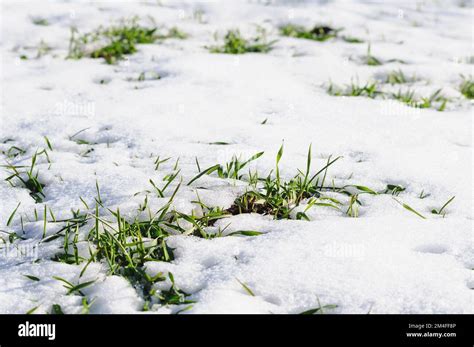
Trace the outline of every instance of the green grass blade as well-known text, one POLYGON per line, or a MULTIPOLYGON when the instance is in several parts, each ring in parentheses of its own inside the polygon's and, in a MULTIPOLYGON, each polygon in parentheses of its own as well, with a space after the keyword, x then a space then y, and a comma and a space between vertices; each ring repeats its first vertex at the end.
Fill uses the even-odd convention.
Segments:
POLYGON ((208 175, 220 168, 220 167, 219 163, 208 168, 201 172, 187 183, 188 187, 190 185, 197 180, 202 177, 202 176, 207 174, 208 175))
POLYGON ((240 280, 236 278, 236 279, 241 285, 247 293, 251 296, 255 296, 254 292, 244 283, 240 281, 240 280))
POLYGON ((422 214, 418 212, 414 209, 408 205, 402 202, 401 202, 394 198, 394 200, 398 202, 401 205, 407 210, 415 214, 421 218, 423 219, 427 219, 422 214))
POLYGON ((10 225, 21 203, 20 201, 9 217, 7 222, 7 226, 11 226, 10 225))

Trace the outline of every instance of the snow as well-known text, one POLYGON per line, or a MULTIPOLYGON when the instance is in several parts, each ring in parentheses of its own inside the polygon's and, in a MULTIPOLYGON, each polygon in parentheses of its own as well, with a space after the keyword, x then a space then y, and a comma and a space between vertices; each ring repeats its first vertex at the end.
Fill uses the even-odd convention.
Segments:
MULTIPOLYGON (((57 219, 69 217, 71 209, 83 208, 80 196, 90 205, 96 195, 96 180, 105 205, 120 209, 124 216, 134 216, 145 195, 134 195, 150 189, 149 178, 158 183, 171 171, 178 156, 184 183, 196 175, 196 156, 202 168, 227 161, 235 154, 244 157, 266 151, 253 167, 267 173, 275 166, 275 155, 283 141, 285 147, 281 165, 282 176, 289 178, 305 167, 308 146, 312 143, 314 168, 323 167, 329 156, 344 156, 329 169, 328 178, 342 184, 360 184, 380 191, 388 184, 399 184, 407 189, 397 198, 427 217, 424 221, 398 204, 390 195, 364 196, 359 218, 350 218, 330 208, 312 208, 308 213, 312 221, 277 220, 258 215, 237 215, 218 222, 222 226, 232 223, 226 231, 255 230, 265 233, 255 237, 224 237, 207 240, 189 236, 171 236, 168 241, 176 254, 173 262, 147 262, 147 273, 172 272, 177 285, 197 303, 184 313, 297 313, 323 305, 337 305, 333 313, 473 313, 473 277, 472 106, 459 92, 460 75, 472 76, 472 65, 465 63, 472 55, 472 8, 460 1, 267 1, 171 1, 115 1, 2 1, 0 151, 14 145, 28 150, 10 162, 27 166, 37 148, 45 148, 44 135, 52 142, 51 167, 42 156, 37 163, 45 186, 45 203, 36 205, 26 190, 0 181, 0 229, 17 232, 25 238, 14 244, 37 252, 26 256, 0 244, 0 313, 23 313, 38 305, 37 313, 48 312, 52 304, 60 304, 65 313, 81 313, 81 296, 69 295, 55 275, 73 282, 96 280, 83 293, 94 300, 90 313, 140 313, 144 300, 124 278, 106 275, 106 267, 93 262, 80 279, 83 266, 67 265, 49 260, 62 246, 62 240, 39 244, 43 231, 43 204, 54 210, 57 219), (191 36, 187 39, 140 46, 139 51, 113 67, 94 59, 66 60, 70 30, 74 24, 83 32, 135 15, 167 27, 176 26, 191 36), (330 81, 344 85, 357 77, 361 83, 399 68, 421 79, 413 85, 425 94, 440 88, 454 100, 443 113, 432 109, 414 109, 391 100, 329 96, 323 86, 330 81), (278 36, 278 26, 288 22, 306 25, 323 24, 345 28, 341 33, 370 41, 373 55, 383 60, 402 59, 407 64, 391 63, 373 67, 359 64, 358 59, 366 53, 367 44, 351 44, 338 40, 323 43, 278 36), (215 44, 213 36, 217 30, 221 38, 229 28, 239 28, 247 37, 255 34, 256 24, 263 25, 278 42, 269 54, 222 55, 209 53, 204 47, 215 44), (39 221, 25 224, 26 235, 22 235, 19 217, 7 226, 7 219, 20 201, 17 217, 38 210, 39 221), (68 138, 84 128, 77 138, 94 143, 94 150, 86 157, 79 155, 92 146, 77 144, 68 138), (454 195, 445 218, 429 213, 454 195), (35 60, 37 46, 43 39, 53 50, 35 60), (157 156, 173 157, 156 172, 153 163, 157 156), (135 81, 141 72, 163 76, 158 80, 135 81), (31 17, 47 18, 49 26, 34 26, 31 17), (250 287, 255 297, 246 292, 239 281, 250 287), (218 141, 229 142, 228 146, 208 145, 218 141), (423 200, 418 198, 421 191, 431 194, 423 200), (32 281, 23 275, 37 276, 41 281, 32 281), (196 10, 203 10, 201 22, 196 17, 196 10), (21 53, 31 58, 21 61, 21 53)), ((246 187, 241 183, 205 175, 194 186, 182 187, 174 202, 174 209, 188 213, 195 207, 196 189, 205 204, 227 208, 246 187)), ((182 307, 155 307, 148 312, 173 313, 182 307)), ((156 210, 168 200, 150 196, 150 205, 156 210)), ((171 283, 157 283, 157 289, 166 289, 171 283)), ((47 235, 54 232, 54 225, 48 225, 47 235)))

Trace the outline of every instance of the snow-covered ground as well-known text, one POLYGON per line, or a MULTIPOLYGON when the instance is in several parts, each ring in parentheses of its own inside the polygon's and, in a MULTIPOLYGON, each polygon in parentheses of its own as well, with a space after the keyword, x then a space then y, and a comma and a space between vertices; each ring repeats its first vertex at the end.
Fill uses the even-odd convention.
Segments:
MULTIPOLYGON (((94 205, 97 180, 103 204, 133 220, 148 191, 150 210, 157 210, 166 200, 155 195, 149 181, 159 182, 173 170, 177 158, 184 184, 196 175, 195 157, 203 168, 229 161, 235 153, 245 158, 263 150, 265 154, 250 166, 266 174, 274 167, 277 150, 285 143, 280 168, 283 178, 290 178, 306 166, 307 149, 311 143, 314 171, 324 166, 329 156, 344 156, 329 168, 326 181, 342 185, 363 185, 382 192, 389 183, 406 188, 396 198, 390 194, 362 195, 358 219, 346 215, 348 198, 339 210, 314 205, 308 212, 309 220, 279 220, 257 214, 240 214, 218 221, 215 227, 230 225, 226 231, 253 230, 265 233, 258 236, 230 236, 207 239, 181 234, 166 239, 176 258, 170 262, 149 261, 145 266, 148 274, 172 272, 177 286, 197 302, 185 313, 296 313, 326 305, 338 305, 327 313, 474 313, 473 300, 474 277, 472 167, 472 105, 459 91, 460 75, 472 76, 472 8, 469 1, 280 1, 191 1, 1 1, 1 117, 0 150, 6 152, 13 146, 27 151, 11 158, 2 153, 2 164, 29 165, 35 150, 46 148, 51 162, 40 156, 36 165, 46 198, 37 205, 25 187, 8 185, 10 170, 2 168, 0 186, 0 227, 5 243, 0 242, 0 313, 49 312, 55 303, 66 313, 79 313, 83 308, 81 295, 69 295, 55 275, 74 283, 96 280, 82 291, 92 301, 91 313, 140 313, 145 303, 138 290, 122 277, 108 275, 105 262, 92 262, 80 278, 84 265, 67 264, 51 260, 63 248, 63 237, 42 244, 45 204, 53 211, 56 219, 71 218, 71 211, 94 205), (99 59, 67 59, 71 25, 83 33, 137 15, 145 24, 179 28, 190 37, 139 46, 138 52, 112 66, 99 59), (330 96, 325 90, 329 81, 341 86, 357 79, 362 83, 399 69, 420 79, 411 86, 425 95, 440 88, 450 100, 445 111, 412 108, 392 99, 330 96), (258 24, 266 29, 269 40, 278 39, 271 52, 238 55, 212 54, 205 47, 215 45, 214 33, 222 39, 228 29, 238 28, 246 38, 256 34, 258 24), (341 34, 361 38, 365 43, 353 44, 337 39, 320 42, 279 36, 278 26, 288 23, 344 28, 341 34), (370 41, 372 55, 386 63, 375 67, 360 63, 370 41), (455 199, 446 207, 444 216, 431 214, 454 195, 455 199), (155 171, 155 158, 172 158, 155 171), (401 206, 404 202, 427 218, 423 219, 401 206), (142 72, 146 77, 158 72, 163 78, 138 80, 142 72), (22 236, 9 244, 7 231, 22 236), (34 25, 34 18, 46 19, 49 25, 34 25), (83 129, 76 138, 89 142, 81 144, 69 138, 83 129), (11 213, 21 201, 20 207, 8 224, 11 213), (54 150, 47 148, 46 135, 54 150), (252 296, 239 281, 251 289, 252 296)), ((246 183, 205 175, 190 186, 182 185, 173 202, 173 209, 187 214, 196 209, 196 190, 205 205, 229 208, 246 183)), ((150 312, 173 313, 184 307, 154 304, 150 312)), ((48 213, 47 236, 59 229, 48 213)), ((156 284, 157 290, 169 288, 169 281, 156 284)))

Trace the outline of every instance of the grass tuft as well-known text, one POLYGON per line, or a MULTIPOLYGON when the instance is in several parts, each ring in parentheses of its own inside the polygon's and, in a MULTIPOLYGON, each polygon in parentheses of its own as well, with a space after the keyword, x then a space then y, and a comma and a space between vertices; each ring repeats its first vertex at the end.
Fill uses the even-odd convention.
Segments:
POLYGON ((399 185, 387 184, 386 189, 382 192, 385 194, 390 194, 394 196, 397 196, 402 192, 406 190, 407 189, 399 185))
POLYGON ((209 175, 216 171, 219 178, 228 178, 240 180, 245 176, 241 172, 245 167, 262 156, 265 152, 259 152, 245 160, 242 160, 238 157, 234 155, 230 161, 224 165, 217 164, 210 167, 201 172, 188 182, 188 185, 190 185, 195 181, 201 177, 205 175, 209 175))
POLYGON ((309 30, 302 26, 291 24, 286 24, 280 28, 280 33, 285 36, 303 39, 307 39, 321 42, 336 37, 338 33, 341 29, 334 29, 328 26, 316 26, 309 30))
POLYGON ((335 96, 363 96, 371 98, 375 98, 379 96, 384 94, 376 82, 368 82, 363 85, 359 85, 351 81, 350 85, 343 87, 339 87, 330 82, 327 88, 327 94, 335 96))
POLYGON ((390 72, 387 74, 385 83, 392 84, 390 85, 399 84, 404 84, 409 82, 409 80, 401 70, 399 69, 400 70, 395 70, 390 72))
MULTIPOLYGON (((333 159, 329 158, 327 164, 315 174, 311 175, 311 145, 308 150, 306 172, 299 171, 292 179, 286 181, 282 181, 279 168, 279 163, 283 155, 283 144, 277 154, 276 161, 275 174, 270 173, 267 177, 254 177, 251 189, 235 200, 234 203, 227 211, 233 215, 245 213, 256 213, 266 215, 273 215, 275 219, 290 219, 298 206, 305 200, 308 199, 308 208, 315 206, 323 206, 332 207, 338 209, 339 201, 329 199, 321 194, 321 190, 328 168, 341 157, 333 159)), ((309 220, 305 213, 307 209, 303 212, 296 213, 296 219, 304 219, 309 220)))
POLYGON ((43 190, 45 186, 38 178, 39 174, 39 170, 35 171, 37 159, 40 155, 44 155, 47 159, 49 161, 47 150, 43 149, 43 150, 35 152, 31 160, 31 164, 28 170, 24 170, 25 166, 17 166, 7 163, 8 164, 3 166, 9 170, 11 174, 4 179, 14 187, 15 187, 14 179, 16 179, 22 186, 30 191, 30 196, 34 199, 36 203, 41 203, 45 197, 43 190))
MULTIPOLYGON (((329 82, 326 88, 326 92, 330 95, 335 96, 362 96, 372 98, 382 97, 397 100, 411 107, 424 109, 429 108, 435 109, 438 111, 444 111, 450 99, 441 94, 442 89, 439 89, 427 97, 418 97, 413 89, 400 89, 396 92, 386 92, 379 86, 377 82, 367 82, 363 85, 360 85, 351 81, 351 84, 341 87, 329 82)), ((405 83, 406 77, 401 72, 393 74, 386 78, 391 80, 395 83, 405 83)))
POLYGON ((50 314, 59 315, 63 315, 64 313, 60 305, 58 304, 53 304, 51 310, 50 314))
POLYGON ((241 35, 239 30, 229 30, 224 38, 224 42, 222 46, 212 46, 208 48, 211 53, 235 54, 254 53, 266 53, 271 50, 273 45, 276 41, 272 41, 268 42, 266 36, 264 32, 260 32, 259 35, 251 39, 246 39, 241 35))
POLYGON ((122 20, 120 24, 106 28, 101 27, 92 32, 79 35, 78 30, 72 27, 71 33, 68 58, 73 59, 80 59, 84 57, 97 58, 103 58, 109 64, 113 64, 124 58, 124 56, 136 53, 138 44, 151 44, 158 40, 162 40, 172 38, 185 39, 187 35, 175 27, 169 29, 166 34, 159 34, 156 27, 146 27, 139 25, 137 17, 129 20, 122 20))
POLYGON ((449 204, 454 200, 455 196, 452 196, 439 210, 437 209, 432 209, 431 212, 432 214, 441 215, 443 214, 444 217, 443 211, 448 205, 449 204))
POLYGON ((463 77, 463 80, 459 87, 460 92, 467 98, 469 99, 473 99, 474 97, 474 81, 471 76, 470 78, 463 77))
POLYGON ((189 35, 176 27, 171 27, 166 34, 158 34, 157 33, 156 38, 160 40, 171 39, 180 39, 182 40, 188 38, 189 35))
POLYGON ((444 111, 449 100, 448 98, 441 94, 441 89, 436 90, 436 91, 427 97, 416 97, 415 91, 410 89, 403 91, 399 88, 398 92, 390 94, 391 98, 402 102, 411 107, 420 108, 424 109, 427 108, 433 108, 439 111, 444 111))
POLYGON ((196 302, 192 300, 186 299, 190 295, 178 288, 176 284, 173 276, 171 272, 167 274, 172 284, 169 290, 162 290, 158 295, 159 300, 162 305, 173 305, 192 304, 196 302))
POLYGON ((365 64, 371 66, 377 66, 382 65, 382 61, 372 55, 371 50, 371 46, 372 45, 368 44, 367 49, 367 53, 364 59, 365 64))
POLYGON ((33 17, 31 20, 34 25, 43 26, 48 26, 50 25, 49 21, 45 18, 41 17, 33 17))

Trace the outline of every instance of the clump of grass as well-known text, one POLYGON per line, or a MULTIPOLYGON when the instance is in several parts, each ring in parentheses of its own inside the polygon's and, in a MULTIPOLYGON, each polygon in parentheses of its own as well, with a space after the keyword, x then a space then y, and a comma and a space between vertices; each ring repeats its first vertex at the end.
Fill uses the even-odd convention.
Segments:
POLYGON ((200 169, 199 161, 195 161, 198 168, 199 174, 194 177, 194 178, 187 183, 190 185, 195 181, 201 177, 205 175, 209 175, 216 171, 219 178, 229 178, 241 180, 243 178, 243 174, 240 173, 247 165, 261 157, 265 152, 259 152, 245 160, 242 160, 238 157, 234 155, 230 161, 224 165, 217 164, 210 167, 202 171, 200 169))
POLYGON ((275 219, 287 219, 292 218, 292 214, 304 199, 309 199, 307 209, 304 211, 296 213, 296 219, 309 219, 305 212, 312 206, 325 206, 338 209, 340 202, 335 199, 324 197, 321 193, 321 187, 323 186, 327 171, 330 166, 337 161, 340 157, 333 159, 329 158, 327 164, 315 174, 311 175, 311 145, 308 151, 307 160, 307 166, 305 172, 298 170, 298 174, 288 181, 283 181, 280 176, 279 163, 283 154, 283 145, 277 153, 276 161, 275 174, 270 173, 266 178, 259 178, 258 176, 253 179, 253 189, 248 191, 234 201, 234 203, 227 211, 232 214, 253 213, 273 215, 275 219))
MULTIPOLYGON (((173 201, 180 187, 179 183, 174 189, 166 204, 155 213, 151 213, 147 197, 138 210, 142 212, 148 211, 149 216, 148 220, 137 219, 130 221, 122 216, 119 209, 113 211, 104 207, 98 184, 97 189, 96 205, 94 212, 84 214, 76 211, 70 219, 54 221, 66 225, 53 235, 43 238, 42 242, 49 242, 60 236, 64 236, 64 244, 62 253, 56 255, 53 260, 70 264, 79 264, 86 262, 81 274, 85 272, 90 262, 101 262, 107 265, 108 273, 124 277, 132 284, 145 300, 144 310, 148 310, 151 304, 155 302, 168 305, 178 305, 192 303, 185 298, 189 295, 179 289, 174 283, 174 279, 170 278, 172 285, 169 290, 158 292, 153 285, 166 279, 161 273, 152 277, 146 273, 144 266, 147 261, 163 261, 168 262, 174 259, 173 249, 166 244, 166 238, 171 234, 194 235, 207 238, 218 236, 222 236, 222 232, 216 235, 209 235, 205 229, 214 224, 216 220, 230 215, 217 207, 209 208, 200 201, 193 202, 202 207, 203 213, 198 216, 185 214, 171 209, 173 201), (94 247, 89 247, 90 259, 79 256, 77 244, 80 242, 87 242, 94 247), (85 237, 79 235, 79 229, 85 226, 91 226, 85 237), (105 216, 100 213, 105 208, 111 215, 105 216), (183 227, 185 223, 191 224, 191 228, 183 227)), ((174 181, 179 171, 175 165, 176 172, 165 178, 165 186, 160 188, 151 180, 159 197, 163 197, 170 183, 174 181)), ((155 166, 168 160, 158 158, 155 162, 155 166)), ((85 208, 90 209, 88 204, 83 201, 85 208)), ((79 288, 68 286, 74 291, 79 288)))
POLYGON ((111 212, 113 221, 99 215, 99 206, 103 206, 99 194, 96 200, 95 213, 88 216, 94 220, 94 227, 89 231, 87 240, 95 245, 95 251, 91 252, 91 256, 88 262, 97 261, 105 261, 109 269, 109 273, 127 278, 142 295, 146 301, 150 301, 155 294, 152 284, 165 279, 160 276, 151 277, 144 271, 144 264, 148 261, 163 261, 168 262, 174 259, 173 249, 168 246, 165 239, 170 235, 170 231, 176 229, 172 223, 174 214, 169 210, 180 185, 178 184, 165 205, 160 208, 157 212, 152 214, 149 210, 147 199, 141 209, 143 211, 149 211, 149 219, 144 221, 140 220, 128 221, 120 215, 120 209, 111 212))
MULTIPOLYGON (((378 97, 394 99, 404 103, 411 107, 427 109, 425 108, 432 108, 440 111, 444 111, 448 103, 449 99, 442 94, 440 88, 427 97, 418 97, 413 89, 400 89, 396 92, 386 92, 381 88, 377 82, 367 82, 362 85, 360 85, 351 81, 351 84, 343 87, 338 86, 330 82, 327 86, 326 91, 329 95, 336 96, 362 96, 372 98, 376 98, 378 97)), ((395 74, 391 78, 396 79, 402 83, 401 81, 407 81, 403 73, 399 74, 395 74)))
POLYGON ((359 85, 351 81, 351 84, 342 88, 337 86, 330 82, 327 88, 327 94, 335 96, 363 96, 371 98, 375 98, 379 96, 384 94, 376 82, 368 82, 363 85, 359 85))
MULTIPOLYGON (((162 290, 158 295, 159 300, 162 305, 173 305, 192 304, 196 302, 185 298, 191 295, 186 293, 179 288, 178 287, 175 282, 174 277, 171 272, 167 274, 172 284, 169 290, 162 290)), ((189 309, 190 307, 186 308, 189 309)))
POLYGON ((402 192, 406 190, 407 189, 399 185, 389 184, 387 184, 386 188, 382 193, 386 194, 390 194, 396 196, 397 196, 402 192))
POLYGON ((17 166, 9 164, 3 166, 12 172, 5 180, 9 183, 14 187, 15 187, 14 179, 16 179, 22 186, 30 191, 30 196, 34 199, 36 203, 41 203, 45 197, 43 190, 45 186, 39 179, 39 170, 35 171, 37 159, 40 155, 45 155, 49 162, 48 152, 44 149, 36 152, 32 157, 30 166, 26 171, 24 166, 17 166))
MULTIPOLYGON (((150 277, 143 268, 146 261, 170 261, 174 259, 173 251, 166 243, 165 239, 169 234, 169 229, 166 225, 169 220, 168 211, 174 197, 174 193, 166 205, 145 221, 134 220, 130 222, 121 216, 119 208, 115 211, 108 210, 111 214, 112 220, 100 214, 100 208, 104 208, 98 191, 94 213, 81 214, 77 212, 71 219, 59 221, 67 225, 51 236, 41 242, 49 242, 63 234, 64 240, 64 252, 57 255, 52 260, 73 264, 80 264, 86 260, 86 264, 81 272, 81 277, 91 262, 106 262, 109 274, 125 277, 142 295, 146 302, 149 302, 156 293, 153 289, 154 283, 166 280, 162 275, 150 277), (94 246, 89 248, 90 258, 86 259, 78 256, 77 247, 78 242, 87 242, 94 246), (93 221, 93 226, 86 235, 86 239, 80 240, 78 236, 79 228, 90 224, 93 221), (69 253, 72 247, 73 253, 69 253)), ((76 291, 77 287, 69 286, 69 290, 76 291)))
POLYGON ((114 63, 118 60, 123 58, 124 55, 135 53, 137 51, 136 44, 148 44, 153 43, 156 39, 155 35, 156 28, 151 28, 141 27, 135 24, 130 26, 125 26, 113 27, 102 32, 102 35, 107 38, 110 42, 104 46, 91 52, 90 55, 93 58, 104 58, 107 63, 110 64, 114 63))
MULTIPOLYGON (((276 168, 265 177, 260 177, 257 171, 244 177, 250 182, 247 191, 236 199, 231 207, 225 210, 206 207, 211 216, 216 220, 227 216, 248 213, 255 213, 263 215, 271 215, 276 219, 285 219, 310 220, 306 212, 314 206, 322 206, 340 210, 341 203, 338 199, 323 195, 327 191, 344 195, 349 197, 348 209, 345 213, 352 217, 358 217, 358 206, 363 205, 358 198, 361 194, 377 195, 378 193, 365 186, 359 185, 347 185, 340 187, 324 185, 329 167, 342 157, 333 158, 329 157, 325 166, 311 176, 311 145, 308 151, 307 160, 307 166, 305 171, 300 170, 292 179, 284 181, 280 177, 279 163, 283 154, 283 145, 278 152, 276 159, 276 168), (304 203, 303 209, 296 209, 304 203)), ((196 226, 195 230, 199 231, 195 236, 213 237, 202 232, 205 227, 212 225, 208 223, 198 224, 204 221, 209 221, 205 211, 202 216, 196 217, 192 215, 180 216, 182 218, 186 217, 188 222, 196 226)), ((222 166, 218 164, 208 168, 192 179, 189 184, 206 174, 210 174, 219 170, 222 166)), ((250 231, 240 231, 236 234, 255 236, 261 233, 250 231)), ((243 175, 233 174, 232 177, 239 179, 244 179, 243 175)))
POLYGON ((316 26, 311 29, 307 29, 302 26, 291 24, 286 24, 280 28, 280 33, 284 36, 292 37, 296 38, 313 40, 322 42, 327 40, 331 38, 335 38, 341 29, 335 29, 328 26, 316 26))
POLYGON ((207 227, 213 226, 216 221, 223 218, 228 217, 228 213, 220 207, 208 207, 200 201, 192 201, 201 208, 201 214, 197 215, 193 212, 191 215, 175 211, 172 222, 174 222, 172 228, 183 235, 192 235, 208 239, 221 236, 224 230, 220 230, 216 233, 208 233, 206 230, 207 227), (188 225, 186 227, 182 227, 183 223, 188 225))
POLYGON ((382 61, 372 55, 371 50, 371 46, 369 43, 367 47, 367 51, 366 55, 363 60, 366 65, 373 66, 377 66, 382 65, 382 61))
POLYGON ((467 98, 469 99, 473 99, 474 97, 474 81, 471 76, 470 78, 463 77, 463 80, 459 87, 460 92, 467 98))
POLYGON ((53 304, 51 308, 50 314, 57 315, 63 315, 64 313, 60 305, 58 304, 53 304))
POLYGON ((403 92, 401 91, 403 90, 399 89, 398 92, 394 93, 391 94, 392 98, 413 107, 418 107, 418 101, 415 97, 415 91, 413 90, 408 89, 403 92))
MULTIPOLYGON (((197 194, 199 200, 191 202, 198 206, 197 212, 193 211, 191 214, 175 211, 172 212, 172 217, 167 225, 171 229, 183 235, 191 235, 207 239, 218 237, 222 237, 229 224, 223 228, 220 227, 216 230, 209 230, 208 228, 213 226, 218 220, 229 217, 231 213, 229 211, 217 206, 213 207, 209 207, 203 203, 197 194)), ((228 236, 234 235, 255 236, 261 235, 261 233, 253 230, 239 230, 228 234, 228 236)))
POLYGON ((403 72, 399 69, 400 70, 394 70, 387 74, 386 78, 385 83, 388 83, 392 85, 395 84, 404 84, 409 82, 408 78, 407 78, 403 72))
POLYGON ((158 34, 157 33, 156 38, 161 40, 168 39, 184 39, 188 38, 189 35, 176 27, 173 27, 167 30, 169 31, 165 34, 158 34))
POLYGON ((48 26, 50 25, 49 21, 45 18, 41 17, 33 17, 31 20, 33 24, 40 26, 48 26))
MULTIPOLYGON (((208 206, 202 202, 197 192, 196 191, 197 200, 191 202, 197 206, 197 208, 193 210, 191 214, 175 211, 172 212, 172 217, 168 226, 170 228, 182 235, 191 235, 208 239, 218 237, 222 237, 229 224, 223 228, 220 226, 210 230, 208 228, 213 226, 218 220, 229 217, 230 215, 229 211, 217 206, 212 207, 208 206)), ((261 233, 253 230, 238 230, 226 235, 229 236, 234 235, 253 236, 261 235, 261 233)))
POLYGON ((408 89, 404 91, 400 89, 395 93, 391 93, 390 96, 394 99, 404 103, 409 106, 419 108, 433 108, 439 111, 444 111, 449 100, 441 94, 442 89, 439 89, 427 97, 423 97, 417 98, 414 90, 408 89))
POLYGON ((169 261, 174 259, 172 249, 167 246, 164 240, 169 234, 166 229, 168 220, 166 214, 170 206, 169 202, 155 215, 148 221, 140 221, 128 222, 120 215, 120 211, 113 212, 115 219, 113 224, 98 216, 97 209, 95 215, 96 225, 93 230, 89 233, 89 240, 98 246, 95 256, 98 260, 105 259, 112 274, 116 273, 130 278, 141 275, 136 270, 148 260, 156 260, 169 261))
POLYGON ((97 58, 102 58, 109 64, 113 64, 122 59, 126 55, 136 53, 138 44, 151 44, 158 40, 162 40, 170 38, 174 38, 185 39, 187 35, 175 27, 169 29, 166 34, 159 34, 156 27, 145 27, 138 24, 137 17, 130 20, 124 20, 118 25, 112 26, 107 28, 101 27, 92 32, 79 35, 77 29, 71 29, 71 33, 68 58, 75 59, 79 59, 84 57, 97 58))
POLYGON ((145 44, 154 42, 158 36, 154 33, 158 30, 156 27, 151 28, 145 27, 138 25, 136 20, 133 20, 129 22, 124 22, 118 26, 113 26, 109 28, 100 30, 97 33, 110 38, 113 40, 125 40, 132 43, 145 44))
POLYGON ((128 41, 114 41, 108 45, 94 51, 90 55, 91 58, 104 58, 108 64, 113 64, 118 60, 123 58, 123 56, 127 54, 131 54, 136 52, 136 48, 134 44, 128 41))
POLYGON ((273 45, 276 41, 272 41, 268 42, 266 36, 264 32, 260 32, 259 35, 251 39, 246 39, 241 35, 239 30, 229 30, 224 38, 224 42, 222 46, 212 46, 208 48, 211 53, 235 54, 254 53, 266 53, 271 50, 273 45))

